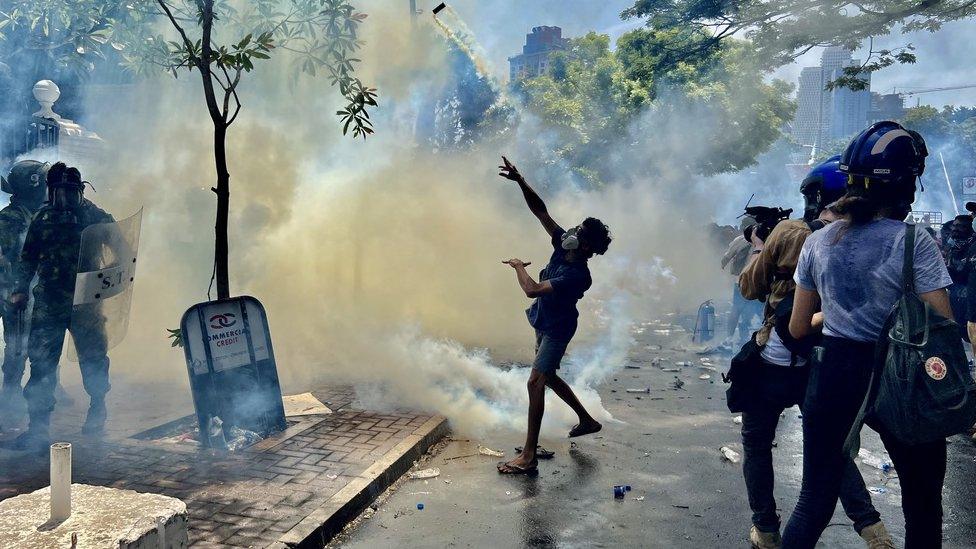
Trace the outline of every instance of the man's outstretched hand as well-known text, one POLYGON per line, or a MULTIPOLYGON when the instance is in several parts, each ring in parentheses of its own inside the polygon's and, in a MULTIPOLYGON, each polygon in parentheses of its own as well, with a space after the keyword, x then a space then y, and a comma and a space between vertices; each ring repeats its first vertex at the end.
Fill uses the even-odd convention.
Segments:
POLYGON ((506 157, 502 156, 503 164, 499 166, 500 171, 499 176, 517 182, 525 181, 523 177, 517 169, 506 157))
POLYGON ((514 258, 501 262, 508 265, 514 268, 523 267, 523 268, 531 265, 531 262, 525 262, 517 258, 514 258))

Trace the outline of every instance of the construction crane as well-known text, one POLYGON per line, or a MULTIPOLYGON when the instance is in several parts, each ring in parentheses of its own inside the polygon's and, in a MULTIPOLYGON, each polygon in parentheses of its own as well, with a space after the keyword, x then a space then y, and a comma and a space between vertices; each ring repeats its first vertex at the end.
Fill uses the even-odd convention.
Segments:
POLYGON ((935 92, 955 90, 963 89, 976 88, 976 84, 969 84, 967 85, 963 85, 944 87, 928 88, 924 88, 912 91, 898 92, 896 88, 893 89, 893 93, 906 97, 922 94, 935 92))
MULTIPOLYGON (((903 100, 909 97, 922 94, 945 91, 976 88, 976 84, 969 84, 967 85, 963 85, 929 88, 923 88, 912 91, 906 91, 898 92, 896 87, 892 89, 892 93, 900 96, 903 100)), ((920 106, 920 98, 917 98, 916 106, 920 106)))

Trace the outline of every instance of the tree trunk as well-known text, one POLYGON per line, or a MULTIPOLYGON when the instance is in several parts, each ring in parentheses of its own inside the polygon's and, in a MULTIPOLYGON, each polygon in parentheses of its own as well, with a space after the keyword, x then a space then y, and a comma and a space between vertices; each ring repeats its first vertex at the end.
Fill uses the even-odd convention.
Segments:
POLYGON ((230 177, 227 169, 226 150, 225 144, 227 130, 226 126, 216 124, 214 135, 214 155, 217 178, 217 184, 213 190, 217 197, 217 208, 215 226, 215 275, 218 299, 226 299, 230 297, 228 257, 229 257, 228 238, 229 192, 229 181, 230 177))

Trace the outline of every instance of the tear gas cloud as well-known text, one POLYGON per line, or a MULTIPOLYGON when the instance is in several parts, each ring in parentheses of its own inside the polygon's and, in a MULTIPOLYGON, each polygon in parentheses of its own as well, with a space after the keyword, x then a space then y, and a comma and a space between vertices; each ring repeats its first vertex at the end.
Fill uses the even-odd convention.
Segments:
MULTIPOLYGON (((231 180, 231 292, 257 296, 268 309, 281 378, 286 389, 317 381, 355 383, 362 400, 372 406, 406 406, 442 413, 462 432, 524 427, 526 371, 503 365, 531 361, 534 337, 522 311, 530 304, 519 291, 512 269, 500 262, 513 256, 532 261, 535 275, 552 252, 546 235, 528 211, 516 186, 496 176, 501 153, 520 164, 522 143, 547 137, 528 116, 501 144, 435 153, 413 139, 413 121, 424 100, 445 80, 445 53, 420 31, 412 35, 404 10, 368 5, 362 80, 380 88, 382 105, 376 112, 377 135, 364 142, 341 137, 334 114, 339 100, 322 79, 303 78, 290 88, 288 63, 267 61, 246 77, 241 93, 245 106, 228 139, 231 180)), ((175 80, 164 76, 88 96, 86 123, 110 144, 111 161, 80 163, 84 176, 98 187, 92 199, 120 218, 145 205, 139 266, 128 337, 112 354, 114 374, 149 380, 187 382, 182 352, 170 348, 164 328, 175 328, 185 308, 205 299, 211 273, 214 217, 212 131, 203 104, 196 73, 175 80)), ((643 162, 604 190, 578 190, 569 178, 548 181, 544 197, 554 218, 569 227, 590 214, 609 223, 615 237, 608 253, 591 261, 594 285, 581 302, 580 328, 563 371, 598 418, 609 418, 592 386, 621 368, 633 344, 634 324, 677 309, 688 311, 707 298, 726 299, 731 285, 717 272, 718 251, 711 248, 704 228, 722 204, 748 196, 748 189, 732 186, 738 197, 718 196, 688 171, 692 138, 682 128, 711 131, 698 120, 671 119, 659 126, 658 144, 675 162, 646 176, 643 162)), ((548 407, 547 428, 564 428, 576 420, 562 404, 548 407)), ((543 184, 531 171, 525 170, 530 183, 543 184)))

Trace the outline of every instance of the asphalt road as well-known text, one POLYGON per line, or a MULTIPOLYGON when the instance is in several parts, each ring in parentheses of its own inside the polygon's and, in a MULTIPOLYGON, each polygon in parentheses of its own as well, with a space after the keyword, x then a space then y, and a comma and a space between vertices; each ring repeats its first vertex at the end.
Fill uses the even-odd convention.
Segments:
MULTIPOLYGON (((741 453, 739 429, 725 407, 724 387, 717 372, 699 368, 700 357, 679 347, 687 337, 645 331, 630 364, 640 369, 622 369, 617 377, 599 388, 603 401, 620 424, 608 424, 598 436, 581 438, 573 448, 568 439, 548 438, 541 443, 558 453, 553 461, 543 461, 536 477, 500 477, 494 467, 498 458, 476 455, 479 444, 502 450, 510 457, 521 435, 513 433, 498 433, 480 440, 451 440, 435 455, 417 468, 438 467, 442 475, 430 480, 403 480, 379 499, 376 511, 369 510, 330 545, 334 547, 361 548, 392 547, 748 547, 746 540, 750 517, 740 465, 724 460, 718 448, 726 444, 741 453), (629 484, 633 488, 623 501, 613 499, 612 485, 629 484), (650 395, 628 394, 626 388, 651 387, 650 395), (693 363, 676 373, 661 370, 685 361, 693 363), (681 390, 671 387, 676 375, 686 383, 681 390), (699 380, 701 374, 711 374, 711 380, 699 380)), ((976 497, 972 494, 976 465, 976 447, 963 437, 951 441, 949 472, 945 489, 945 547, 976 547, 976 497)), ((775 454, 777 499, 784 523, 797 497, 801 474, 799 410, 793 408, 781 420, 775 454)), ((897 476, 889 478, 878 469, 859 463, 867 485, 876 489, 873 498, 887 526, 901 546, 904 530, 897 476)), ((839 508, 821 540, 822 547, 865 547, 839 508)), ((865 430, 864 447, 875 455, 887 459, 875 433, 865 430)), ((712 364, 722 371, 726 359, 715 357, 712 364)))

